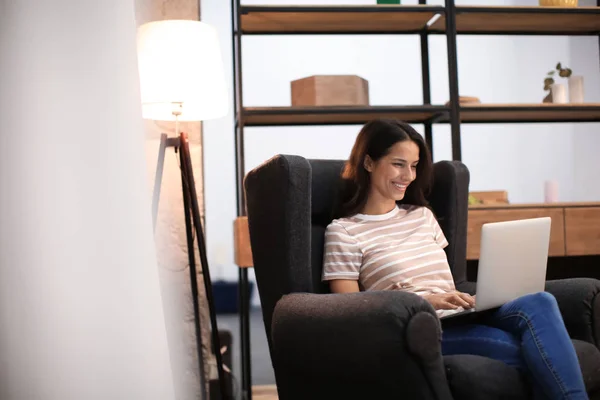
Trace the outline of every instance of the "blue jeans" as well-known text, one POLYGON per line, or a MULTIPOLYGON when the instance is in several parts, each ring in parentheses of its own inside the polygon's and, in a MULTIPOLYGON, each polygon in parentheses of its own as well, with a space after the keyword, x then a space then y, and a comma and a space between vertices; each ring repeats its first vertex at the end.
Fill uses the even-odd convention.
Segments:
POLYGON ((564 399, 588 399, 578 359, 554 297, 548 293, 544 292, 521 297, 504 305, 484 320, 481 325, 469 325, 452 327, 444 330, 442 338, 442 351, 443 355, 466 354, 479 355, 502 361, 524 372, 531 379, 535 398, 564 399))

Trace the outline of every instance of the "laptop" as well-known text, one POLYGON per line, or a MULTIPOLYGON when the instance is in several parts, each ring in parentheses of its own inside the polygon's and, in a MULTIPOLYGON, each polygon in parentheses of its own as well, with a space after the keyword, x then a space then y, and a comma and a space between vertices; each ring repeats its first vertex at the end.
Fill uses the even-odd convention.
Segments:
POLYGON ((479 313, 497 308, 519 297, 529 294, 544 291, 550 239, 551 217, 546 217, 490 223, 482 225, 480 254, 476 290, 476 298, 475 307, 467 310, 450 310, 442 312, 440 316, 441 320, 455 319, 464 315, 479 313))

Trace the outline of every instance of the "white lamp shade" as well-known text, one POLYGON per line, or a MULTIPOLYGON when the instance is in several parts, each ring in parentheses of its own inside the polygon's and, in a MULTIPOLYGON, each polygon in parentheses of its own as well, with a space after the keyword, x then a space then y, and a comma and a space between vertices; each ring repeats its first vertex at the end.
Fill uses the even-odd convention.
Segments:
POLYGON ((216 30, 208 24, 199 21, 183 20, 167 20, 147 23, 138 28, 138 58, 143 118, 166 121, 175 119, 173 112, 175 108, 181 110, 180 121, 199 121, 226 116, 228 111, 228 97, 221 54, 216 30))

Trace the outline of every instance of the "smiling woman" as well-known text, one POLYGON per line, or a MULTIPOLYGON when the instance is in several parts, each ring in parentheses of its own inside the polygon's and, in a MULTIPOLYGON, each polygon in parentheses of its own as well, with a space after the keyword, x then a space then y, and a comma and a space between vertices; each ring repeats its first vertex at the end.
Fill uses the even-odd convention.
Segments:
POLYGON ((353 292, 361 290, 376 290, 399 289, 430 295, 455 291, 453 279, 447 264, 443 248, 448 244, 430 209, 426 207, 425 197, 429 190, 432 164, 430 155, 422 136, 407 123, 395 120, 379 119, 367 123, 359 133, 343 173, 345 192, 337 218, 328 226, 326 234, 323 279, 330 282, 332 292, 353 292), (395 268, 396 264, 402 265, 401 269, 395 268))
MULTIPOLYGON (((459 310, 472 308, 475 304, 475 297, 456 289, 449 263, 444 250, 449 244, 434 214, 427 206, 426 198, 430 183, 432 164, 428 150, 421 136, 409 124, 391 120, 376 120, 366 124, 359 134, 343 173, 344 191, 338 216, 327 226, 325 234, 322 280, 328 282, 333 293, 368 291, 395 290, 416 294, 429 303, 439 316, 459 310)), ((587 395, 577 357, 563 321, 555 298, 548 293, 541 292, 521 297, 502 305, 479 323, 446 328, 442 336, 442 355, 467 354, 490 357, 525 371, 537 398, 564 399, 586 399, 587 395)))
POLYGON ((418 165, 419 157, 419 148, 415 143, 409 140, 405 140, 396 143, 390 147, 388 154, 377 161, 373 161, 369 155, 365 156, 364 167, 370 173, 371 183, 368 199, 363 211, 368 214, 381 214, 394 208, 396 201, 400 201, 404 198, 408 185, 414 181, 416 177, 416 169, 418 165))
POLYGON ((396 201, 419 206, 426 205, 425 196, 429 193, 431 177, 431 156, 422 136, 408 124, 397 120, 379 119, 368 122, 359 132, 343 174, 344 187, 340 205, 336 213, 336 218, 352 215, 359 212, 378 214, 392 210, 396 201))

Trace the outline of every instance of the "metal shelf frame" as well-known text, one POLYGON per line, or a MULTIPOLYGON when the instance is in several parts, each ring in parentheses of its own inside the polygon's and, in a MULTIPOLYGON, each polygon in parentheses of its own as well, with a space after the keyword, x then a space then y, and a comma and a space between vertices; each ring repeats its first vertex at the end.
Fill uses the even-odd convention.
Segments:
MULTIPOLYGON (((533 106, 516 108, 511 106, 490 108, 483 105, 471 108, 459 106, 459 92, 457 54, 457 35, 546 35, 565 36, 584 35, 600 37, 600 31, 595 30, 555 31, 544 29, 537 31, 530 29, 471 30, 457 27, 457 21, 461 16, 476 13, 494 15, 502 12, 518 14, 529 13, 537 15, 600 15, 600 9, 581 9, 534 7, 523 8, 515 7, 457 7, 454 0, 445 0, 445 6, 428 6, 425 0, 419 0, 419 6, 369 6, 357 7, 299 6, 295 7, 251 6, 241 6, 241 0, 231 0, 232 10, 232 38, 235 128, 235 153, 237 193, 237 216, 246 216, 244 182, 244 126, 257 126, 292 125, 288 123, 252 123, 252 119, 259 115, 301 115, 302 110, 277 108, 247 109, 243 105, 242 58, 242 35, 313 35, 344 34, 353 35, 376 34, 418 35, 420 39, 423 105, 403 106, 426 110, 432 107, 440 107, 439 112, 423 121, 425 139, 433 153, 433 123, 447 123, 451 126, 452 159, 462 160, 461 145, 461 114, 484 112, 538 111, 540 107, 533 106), (276 12, 285 13, 289 12, 374 13, 406 13, 433 12, 439 16, 414 29, 341 29, 337 31, 329 29, 261 30, 243 31, 242 17, 253 12, 276 12), (450 101, 448 107, 431 105, 431 90, 428 35, 446 35, 450 101)), ((250 298, 248 276, 248 268, 239 268, 239 294, 241 369, 241 398, 245 400, 252 398, 250 331, 250 298)), ((482 117, 472 121, 467 119, 463 123, 512 123, 535 122, 599 122, 597 115, 577 120, 568 117, 549 120, 542 118, 506 118, 482 117)), ((293 125, 327 125, 327 122, 308 123, 297 122, 293 125)), ((326 113, 332 110, 310 110, 314 113, 326 113)), ((343 112, 353 112, 357 109, 343 112)))

